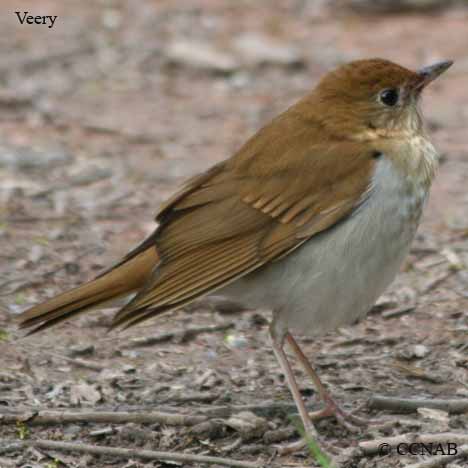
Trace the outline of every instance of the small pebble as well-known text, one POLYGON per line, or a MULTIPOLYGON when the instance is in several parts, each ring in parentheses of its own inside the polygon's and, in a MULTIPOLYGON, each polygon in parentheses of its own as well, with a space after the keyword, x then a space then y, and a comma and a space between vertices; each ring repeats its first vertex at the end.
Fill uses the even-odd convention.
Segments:
POLYGON ((95 346, 91 344, 84 344, 86 345, 78 344, 80 345, 75 345, 70 347, 67 353, 68 356, 70 357, 85 356, 89 356, 94 354, 95 350, 95 346))

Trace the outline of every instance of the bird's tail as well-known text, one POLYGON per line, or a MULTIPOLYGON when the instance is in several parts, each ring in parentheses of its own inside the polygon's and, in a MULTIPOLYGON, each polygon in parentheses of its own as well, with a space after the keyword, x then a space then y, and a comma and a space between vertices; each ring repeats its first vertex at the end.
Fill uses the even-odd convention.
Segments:
POLYGON ((64 293, 52 298, 44 303, 34 306, 21 314, 19 318, 21 328, 32 328, 28 335, 75 316, 80 313, 119 297, 128 295, 144 286, 159 261, 156 249, 152 246, 132 253, 116 266, 95 279, 64 293))

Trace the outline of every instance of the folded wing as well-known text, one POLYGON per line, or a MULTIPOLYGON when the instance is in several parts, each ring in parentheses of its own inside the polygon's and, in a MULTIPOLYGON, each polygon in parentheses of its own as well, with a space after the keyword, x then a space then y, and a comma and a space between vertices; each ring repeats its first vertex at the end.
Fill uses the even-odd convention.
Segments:
POLYGON ((375 152, 358 142, 345 141, 323 144, 316 143, 319 139, 318 130, 304 124, 295 126, 293 132, 273 132, 271 126, 281 128, 281 116, 260 132, 229 160, 214 167, 206 173, 189 181, 186 186, 163 206, 157 218, 160 225, 151 238, 157 247, 161 262, 151 278, 131 302, 116 315, 114 325, 128 327, 154 316, 180 307, 201 296, 216 290, 272 260, 278 259, 319 233, 331 228, 354 212, 370 195, 375 152))

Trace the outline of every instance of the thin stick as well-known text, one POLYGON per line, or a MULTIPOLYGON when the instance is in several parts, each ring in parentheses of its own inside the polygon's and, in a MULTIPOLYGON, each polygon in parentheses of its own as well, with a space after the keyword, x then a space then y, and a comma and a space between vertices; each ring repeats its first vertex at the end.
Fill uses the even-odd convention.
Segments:
POLYGON ((404 306, 394 309, 392 309, 382 312, 382 318, 387 319, 399 317, 403 315, 408 314, 414 311, 416 307, 415 305, 406 305, 408 306, 404 306))
POLYGON ((63 360, 69 363, 78 367, 89 369, 98 372, 102 372, 105 368, 105 366, 99 364, 91 361, 79 358, 73 358, 56 354, 54 353, 46 352, 46 354, 50 355, 58 359, 63 360))
POLYGON ((453 270, 448 270, 437 277, 430 280, 429 280, 419 293, 422 295, 426 294, 440 285, 451 276, 453 275, 455 271, 453 270))
POLYGON ((457 448, 457 453, 450 455, 444 455, 436 457, 417 463, 405 466, 405 468, 440 468, 447 465, 449 463, 460 458, 468 455, 468 445, 463 445, 457 448))
POLYGON ((372 396, 368 402, 368 406, 370 409, 383 410, 388 410, 400 413, 414 412, 418 410, 418 408, 426 408, 442 410, 454 414, 459 414, 468 412, 468 399, 464 398, 465 399, 411 399, 395 398, 380 396, 372 396))
POLYGON ((132 339, 127 343, 121 346, 120 349, 150 346, 169 341, 175 338, 179 338, 180 341, 185 341, 198 335, 198 334, 222 331, 226 330, 234 326, 234 322, 230 322, 222 324, 216 325, 187 328, 181 331, 174 331, 158 335, 145 337, 140 337, 132 339))
MULTIPOLYGON (((195 411, 209 417, 218 418, 227 418, 234 414, 245 411, 250 411, 257 415, 265 417, 283 416, 286 415, 297 414, 297 408, 294 403, 272 402, 266 401, 266 402, 255 404, 236 405, 228 406, 214 406, 214 405, 196 408, 195 411)), ((316 409, 315 405, 308 404, 305 408, 309 411, 316 409)))
MULTIPOLYGON (((205 421, 210 418, 228 418, 234 414, 245 411, 250 411, 260 416, 271 417, 282 415, 297 414, 297 407, 292 403, 287 403, 266 401, 258 404, 235 405, 229 406, 217 406, 213 405, 191 408, 191 411, 197 413, 190 415, 176 413, 180 408, 169 406, 159 406, 161 412, 150 412, 146 407, 130 406, 121 407, 121 411, 114 410, 111 406, 104 408, 100 411, 91 411, 75 409, 71 411, 64 410, 60 411, 46 409, 26 407, 19 407, 13 410, 0 407, 0 424, 14 424, 18 421, 29 422, 36 425, 41 425, 83 422, 108 423, 160 423, 168 425, 194 425, 205 421)), ((311 411, 315 409, 311 404, 305 407, 311 411)), ((211 398, 213 394, 206 394, 211 398)))
MULTIPOLYGON (((20 445, 24 448, 31 447, 47 450, 56 450, 66 452, 74 452, 98 455, 103 455, 119 457, 123 459, 138 458, 144 460, 159 460, 190 463, 197 463, 214 464, 231 467, 248 468, 259 468, 263 466, 256 463, 246 462, 225 458, 188 454, 136 449, 116 448, 104 446, 97 446, 88 444, 61 442, 46 440, 37 440, 33 441, 25 441, 20 445)), ((14 447, 19 447, 19 444, 15 444, 14 447)))
POLYGON ((149 424, 158 423, 170 426, 192 426, 208 420, 206 416, 202 416, 167 413, 150 411, 137 413, 131 412, 79 412, 53 411, 45 410, 43 411, 27 411, 22 413, 6 412, 0 413, 0 424, 15 424, 19 421, 35 425, 49 425, 54 424, 94 422, 95 423, 112 423, 116 424, 129 423, 136 423, 149 424))
POLYGON ((407 444, 418 443, 423 444, 438 443, 443 444, 454 443, 458 445, 468 444, 468 434, 452 433, 434 433, 426 434, 409 433, 391 437, 381 438, 369 441, 365 441, 358 443, 359 447, 365 455, 372 455, 378 453, 384 445, 387 450, 400 444, 407 444))

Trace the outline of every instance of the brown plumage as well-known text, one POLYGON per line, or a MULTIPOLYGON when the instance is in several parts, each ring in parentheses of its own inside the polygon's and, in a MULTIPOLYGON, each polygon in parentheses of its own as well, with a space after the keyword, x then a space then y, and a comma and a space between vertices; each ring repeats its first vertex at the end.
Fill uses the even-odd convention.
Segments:
POLYGON ((19 317, 23 328, 35 327, 30 333, 41 330, 115 298, 136 292, 136 297, 116 315, 113 326, 131 326, 153 316, 178 308, 225 285, 298 247, 316 234, 329 228, 353 212, 365 199, 371 189, 370 180, 379 146, 373 143, 375 131, 392 131, 379 123, 382 119, 375 102, 369 102, 369 96, 381 89, 419 81, 416 73, 381 59, 354 62, 328 74, 311 93, 266 125, 229 159, 189 181, 184 188, 165 203, 157 216, 158 228, 148 239, 113 268, 93 281, 31 308, 19 317))
POLYGON ((35 327, 28 333, 31 334, 56 324, 64 320, 75 316, 80 313, 120 297, 130 294, 138 289, 147 281, 158 262, 158 257, 155 248, 148 248, 129 258, 117 268, 113 269, 97 278, 76 288, 61 294, 43 303, 30 308, 20 316, 20 328, 35 327))
POLYGON ((311 94, 264 127, 231 158, 189 181, 186 186, 163 206, 157 217, 160 226, 144 243, 115 267, 95 280, 28 310, 21 317, 21 327, 39 326, 29 333, 35 332, 117 297, 137 291, 136 297, 116 315, 113 326, 131 326, 155 315, 178 308, 295 249, 312 236, 330 227, 353 211, 366 198, 375 154, 360 142, 335 140, 320 144, 322 128, 298 111, 303 106, 313 106, 317 97, 311 94))
POLYGON ((116 315, 112 326, 129 327, 149 318, 182 307, 201 296, 218 291, 241 301, 244 296, 259 306, 272 308, 273 320, 270 329, 273 349, 284 371, 307 433, 314 433, 282 345, 287 341, 314 381, 330 412, 343 422, 344 415, 323 386, 290 333, 290 328, 301 328, 304 333, 319 334, 362 317, 396 274, 416 230, 437 162, 437 153, 425 135, 417 103, 421 90, 450 66, 452 62, 442 62, 415 72, 381 59, 355 61, 326 75, 313 91, 261 129, 233 156, 192 179, 163 205, 157 217, 159 224, 154 233, 116 265, 95 280, 31 308, 20 316, 21 327, 31 328, 33 333, 120 296, 136 294, 116 315))

